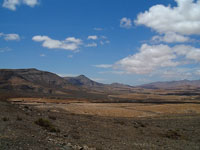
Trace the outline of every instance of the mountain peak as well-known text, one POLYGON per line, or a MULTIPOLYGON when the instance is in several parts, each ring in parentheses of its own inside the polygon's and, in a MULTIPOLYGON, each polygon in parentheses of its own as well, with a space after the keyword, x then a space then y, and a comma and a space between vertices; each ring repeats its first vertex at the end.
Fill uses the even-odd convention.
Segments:
POLYGON ((84 75, 80 75, 76 77, 79 78, 85 78, 90 79, 84 75))

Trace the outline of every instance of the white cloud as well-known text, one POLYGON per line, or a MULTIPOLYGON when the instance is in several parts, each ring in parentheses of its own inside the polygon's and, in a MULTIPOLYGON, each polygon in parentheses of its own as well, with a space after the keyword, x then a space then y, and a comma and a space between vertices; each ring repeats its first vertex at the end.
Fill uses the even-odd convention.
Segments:
POLYGON ((128 28, 127 29, 132 27, 132 22, 130 18, 123 17, 120 21, 120 27, 124 28, 128 28))
POLYGON ((81 44, 82 46, 82 40, 74 38, 75 37, 69 37, 62 41, 58 40, 51 39, 51 38, 47 36, 42 36, 38 35, 36 36, 35 36, 31 39, 34 41, 39 42, 43 42, 42 45, 44 47, 51 49, 62 49, 69 50, 73 51, 78 49, 81 44))
POLYGON ((27 5, 31 7, 33 7, 38 4, 38 0, 23 0, 22 2, 27 5))
POLYGON ((20 40, 20 36, 17 34, 6 34, 4 38, 4 39, 8 41, 11 40, 20 40))
POLYGON ((175 0, 178 6, 172 7, 170 5, 166 6, 162 5, 158 5, 152 6, 149 10, 139 14, 135 22, 138 25, 144 25, 151 28, 160 33, 174 32, 177 33, 184 35, 200 34, 200 0, 195 1, 193 0, 175 0))
POLYGON ((122 59, 115 63, 114 68, 115 69, 119 69, 125 71, 126 73, 133 74, 146 74, 151 73, 162 68, 169 68, 167 67, 173 68, 186 64, 193 64, 200 63, 200 48, 196 48, 191 46, 185 45, 179 45, 172 47, 168 47, 170 46, 161 44, 159 45, 152 45, 143 44, 140 49, 138 53, 135 54, 122 59))
POLYGON ((101 68, 111 68, 113 66, 109 64, 101 64, 99 65, 93 65, 94 67, 101 68))
POLYGON ((20 40, 20 36, 17 34, 12 33, 14 34, 8 34, 0 33, 0 37, 2 37, 7 41, 13 40, 18 41, 20 40))
POLYGON ((90 43, 85 46, 87 47, 97 47, 97 43, 93 43, 95 42, 91 43, 90 43))
POLYGON ((95 35, 92 35, 88 36, 88 39, 91 40, 97 40, 98 38, 99 37, 95 35))
POLYGON ((13 11, 15 11, 17 6, 19 6, 23 4, 28 6, 33 7, 38 4, 38 0, 4 0, 3 5, 1 5, 5 8, 7 8, 13 11))
POLYGON ((173 32, 169 32, 165 34, 163 35, 165 36, 159 36, 157 35, 152 37, 152 41, 159 42, 174 43, 189 42, 190 40, 190 38, 186 36, 181 35, 173 32))
POLYGON ((20 0, 4 0, 3 5, 1 5, 5 8, 7 8, 14 11, 15 9, 16 11, 16 6, 19 5, 20 5, 20 0))
POLYGON ((196 70, 195 73, 197 76, 200 76, 200 70, 196 70))
POLYGON ((66 41, 74 43, 81 44, 83 42, 79 39, 77 39, 73 37, 69 37, 65 39, 67 40, 66 41))
POLYGON ((191 78, 192 76, 191 70, 179 68, 175 68, 177 69, 171 69, 162 71, 161 69, 160 73, 157 75, 159 75, 163 78, 168 79, 174 79, 181 80, 191 78))
POLYGON ((111 42, 108 40, 104 41, 100 41, 100 43, 101 45, 108 44, 111 42))
POLYGON ((186 59, 191 60, 198 62, 200 62, 200 48, 196 48, 191 46, 183 45, 177 45, 179 46, 175 46, 173 49, 176 54, 180 56, 184 56, 186 59))
POLYGON ((119 68, 127 72, 127 73, 144 74, 150 73, 158 68, 163 67, 171 67, 179 65, 177 64, 179 63, 173 60, 177 57, 176 56, 171 50, 171 48, 166 45, 161 45, 163 44, 151 46, 146 44, 143 44, 140 49, 139 53, 137 53, 131 56, 129 56, 119 61, 115 64, 114 68, 119 68))
POLYGON ((105 36, 101 36, 101 39, 107 39, 107 37, 105 36))

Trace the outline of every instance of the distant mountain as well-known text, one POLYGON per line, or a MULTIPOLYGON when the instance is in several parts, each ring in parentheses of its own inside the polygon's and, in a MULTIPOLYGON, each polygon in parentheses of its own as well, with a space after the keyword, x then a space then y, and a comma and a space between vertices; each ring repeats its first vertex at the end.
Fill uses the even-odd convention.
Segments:
POLYGON ((73 77, 64 77, 64 80, 65 78, 67 82, 75 86, 81 87, 88 90, 88 91, 93 92, 110 93, 108 94, 113 93, 118 93, 123 91, 124 92, 130 92, 131 89, 132 91, 134 87, 127 85, 118 83, 106 84, 96 82, 90 79, 83 75, 79 75, 81 76, 73 77))
POLYGON ((33 68, 34 69, 0 69, 0 89, 5 91, 26 92, 45 93, 60 93, 64 92, 69 89, 72 90, 77 89, 76 87, 68 83, 66 80, 59 76, 55 74, 49 72, 43 71, 38 70, 33 68))
POLYGON ((61 77, 53 73, 45 71, 41 71, 33 68, 29 69, 0 69, 0 94, 5 93, 12 95, 14 92, 22 96, 42 96, 47 97, 45 96, 61 97, 75 99, 75 98, 82 99, 84 98, 89 99, 109 99, 110 95, 121 94, 126 94, 134 92, 141 88, 156 89, 183 89, 200 88, 200 80, 191 81, 187 80, 176 81, 166 82, 157 82, 143 85, 135 87, 123 84, 118 83, 108 84, 104 84, 96 82, 90 79, 83 75, 75 77, 61 77))
POLYGON ((69 83, 76 86, 91 87, 95 87, 102 86, 100 87, 104 86, 104 84, 96 82, 90 79, 83 75, 79 75, 81 76, 73 77, 64 77, 65 80, 69 83))
POLYGON ((121 87, 126 88, 132 88, 134 87, 129 85, 118 83, 113 83, 108 86, 119 88, 123 88, 121 87))
POLYGON ((32 68, 30 69, 0 69, 0 94, 5 93, 12 95, 14 93, 21 96, 33 96, 33 97, 37 96, 42 97, 40 96, 49 97, 59 97, 70 98, 74 99, 75 98, 98 99, 104 99, 108 98, 107 96, 112 93, 116 93, 129 91, 130 86, 125 85, 116 83, 112 85, 99 83, 92 80, 83 75, 82 75, 75 77, 61 77, 55 74, 50 72, 42 71, 32 68))
POLYGON ((160 82, 156 82, 148 84, 146 84, 139 86, 139 87, 151 89, 183 89, 196 88, 200 88, 200 80, 191 80, 193 81, 187 80, 179 80, 181 81, 176 81, 160 82))

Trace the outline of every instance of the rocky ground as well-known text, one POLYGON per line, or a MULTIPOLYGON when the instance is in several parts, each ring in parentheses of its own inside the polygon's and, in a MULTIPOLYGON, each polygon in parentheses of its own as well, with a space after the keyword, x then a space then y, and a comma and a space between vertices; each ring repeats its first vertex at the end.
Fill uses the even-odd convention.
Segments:
POLYGON ((6 101, 0 100, 0 149, 3 150, 72 150, 76 149, 81 150, 111 150, 156 149, 160 150, 165 149, 187 149, 200 150, 200 115, 196 114, 184 114, 143 118, 131 118, 109 117, 104 117, 88 115, 79 115, 68 112, 61 109, 53 110, 46 109, 44 110, 40 110, 28 105, 14 105, 6 101))

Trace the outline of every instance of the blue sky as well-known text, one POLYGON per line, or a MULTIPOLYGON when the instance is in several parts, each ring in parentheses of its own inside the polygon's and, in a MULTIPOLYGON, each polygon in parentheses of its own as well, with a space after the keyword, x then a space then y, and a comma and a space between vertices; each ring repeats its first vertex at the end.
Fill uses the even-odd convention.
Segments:
POLYGON ((118 82, 133 85, 142 84, 157 81, 163 81, 189 79, 199 79, 200 73, 200 36, 200 0, 116 0, 48 0, 0 0, 0 68, 35 68, 56 73, 63 76, 73 76, 83 74, 99 82, 107 83, 118 82))

